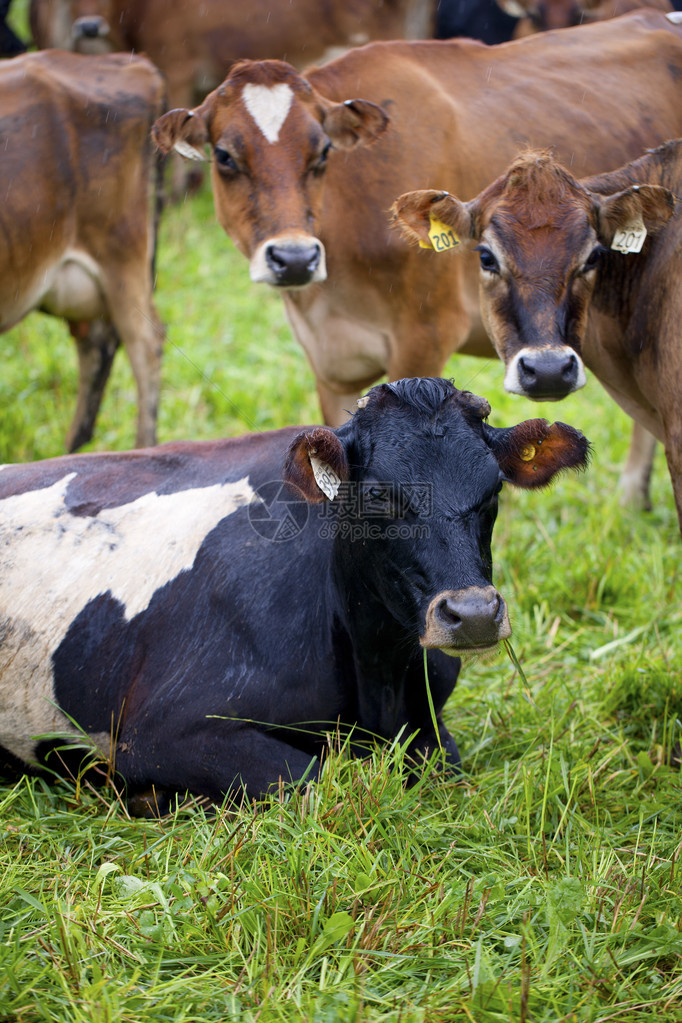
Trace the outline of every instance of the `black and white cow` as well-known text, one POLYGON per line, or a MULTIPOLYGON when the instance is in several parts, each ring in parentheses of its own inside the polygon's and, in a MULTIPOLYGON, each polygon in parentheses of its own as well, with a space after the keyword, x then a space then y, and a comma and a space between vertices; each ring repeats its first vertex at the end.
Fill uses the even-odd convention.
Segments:
POLYGON ((147 789, 203 794, 217 801, 234 789, 256 798, 284 781, 313 777, 329 731, 352 726, 352 749, 366 749, 369 737, 413 736, 410 751, 418 759, 436 747, 423 670, 423 648, 428 651, 429 680, 442 744, 451 763, 459 764, 458 748, 439 717, 459 675, 459 654, 491 648, 511 634, 505 602, 492 584, 491 537, 503 481, 526 487, 544 486, 560 469, 585 465, 588 444, 582 434, 563 424, 534 419, 505 430, 486 424, 489 404, 441 379, 410 379, 374 387, 352 419, 338 429, 294 427, 222 441, 171 443, 149 450, 67 456, 39 463, 3 467, 0 475, 0 745, 23 764, 43 763, 52 743, 36 738, 82 729, 108 757, 131 793, 147 789))

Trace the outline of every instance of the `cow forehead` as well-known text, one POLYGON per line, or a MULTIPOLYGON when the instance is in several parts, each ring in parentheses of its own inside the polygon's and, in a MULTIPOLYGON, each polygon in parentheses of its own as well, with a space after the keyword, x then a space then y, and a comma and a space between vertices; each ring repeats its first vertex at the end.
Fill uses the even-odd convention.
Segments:
POLYGON ((502 248, 505 254, 521 265, 540 261, 545 267, 557 266, 581 256, 586 246, 594 241, 594 227, 589 211, 579 199, 558 204, 539 202, 532 206, 525 204, 521 206, 509 201, 501 202, 492 214, 484 234, 484 240, 494 239, 502 248))
POLYGON ((501 477, 499 466, 489 446, 479 431, 467 422, 459 410, 446 407, 425 419, 422 414, 402 415, 398 424, 390 415, 379 416, 374 425, 371 452, 362 453, 365 478, 382 480, 401 486, 427 488, 431 494, 434 507, 441 505, 464 508, 473 507, 488 496, 501 477))
POLYGON ((540 159, 531 154, 516 161, 505 176, 493 186, 483 203, 483 230, 491 231, 504 247, 528 256, 539 251, 544 245, 552 244, 555 257, 572 254, 576 248, 582 249, 593 225, 593 209, 591 197, 570 174, 543 154, 540 159))
POLYGON ((246 83, 242 90, 242 100, 253 120, 268 142, 272 144, 278 141, 280 131, 292 105, 294 94, 291 86, 283 82, 272 85, 263 85, 251 83, 246 83))

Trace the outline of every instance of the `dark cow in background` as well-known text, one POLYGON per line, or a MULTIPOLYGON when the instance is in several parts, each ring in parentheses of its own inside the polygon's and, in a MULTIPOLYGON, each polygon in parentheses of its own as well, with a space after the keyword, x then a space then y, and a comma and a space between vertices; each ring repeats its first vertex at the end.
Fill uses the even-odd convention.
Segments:
POLYGON ((0 57, 12 57, 25 53, 26 47, 22 41, 7 23, 7 18, 9 11, 11 0, 0 0, 0 57))
POLYGON ((25 764, 43 761, 48 745, 33 737, 83 729, 111 760, 130 793, 150 789, 202 794, 216 800, 242 786, 248 798, 266 794, 279 784, 315 776, 327 733, 352 728, 352 749, 362 753, 371 739, 411 738, 410 755, 418 761, 442 744, 450 764, 459 764, 458 748, 439 717, 457 679, 461 654, 493 648, 511 633, 504 599, 492 585, 491 537, 503 481, 522 487, 543 486, 562 468, 585 465, 587 443, 582 435, 563 424, 534 419, 505 430, 487 425, 488 403, 440 379, 413 379, 375 387, 352 419, 339 429, 295 427, 223 441, 166 444, 149 451, 70 456, 27 465, 5 466, 0 472, 0 544, 4 552, 0 589, 0 745, 25 764), (424 649, 439 730, 434 732, 423 669, 424 649))
POLYGON ((517 19, 512 38, 519 38, 538 32, 571 27, 611 19, 644 7, 669 12, 679 8, 679 3, 672 3, 667 0, 496 0, 502 13, 517 19))
MULTIPOLYGON (((250 0, 246 4, 228 0, 203 0, 197 4, 184 0, 31 0, 30 19, 34 40, 39 48, 57 47, 87 54, 115 51, 143 52, 166 76, 168 107, 189 107, 220 83, 233 63, 242 58, 282 58, 301 68, 373 39, 421 38, 433 35, 435 0, 324 0, 250 0)), ((177 160, 173 169, 173 194, 177 198, 196 178, 177 160)))
POLYGON ((439 0, 436 11, 436 21, 435 36, 438 40, 456 37, 467 37, 480 40, 488 44, 497 44, 511 40, 518 25, 518 16, 507 13, 496 0, 439 0))
POLYGON ((662 15, 646 12, 605 23, 537 36, 493 48, 471 41, 374 43, 302 75, 280 62, 242 62, 199 107, 168 112, 154 127, 158 146, 202 158, 210 146, 215 207, 221 224, 250 262, 252 280, 282 288, 289 321, 314 370, 325 422, 340 424, 359 394, 377 378, 440 373, 451 352, 493 355, 479 312, 477 260, 411 250, 390 227, 387 212, 398 194, 428 184, 466 196, 474 195, 507 166, 524 143, 555 146, 559 157, 581 174, 612 168, 670 137, 682 135, 682 32, 662 15))
POLYGON ((489 333, 507 368, 506 388, 529 397, 540 393, 558 400, 575 390, 584 377, 583 360, 619 405, 664 444, 682 530, 682 287, 682 216, 675 200, 682 192, 682 141, 671 141, 619 170, 578 181, 547 153, 528 153, 518 158, 507 172, 469 203, 438 191, 408 193, 396 206, 406 230, 419 241, 426 240, 432 216, 453 231, 463 242, 475 243, 480 262, 482 310, 489 333))
POLYGON ((162 77, 146 59, 119 55, 91 58, 60 52, 43 52, 17 57, 0 65, 0 169, 3 190, 0 210, 3 244, 0 253, 0 332, 11 328, 33 310, 41 310, 65 319, 78 348, 79 386, 76 412, 67 437, 67 450, 74 450, 90 439, 118 342, 122 342, 132 364, 138 391, 137 445, 155 444, 163 331, 152 299, 152 261, 155 242, 157 162, 149 138, 149 128, 162 109, 162 77))

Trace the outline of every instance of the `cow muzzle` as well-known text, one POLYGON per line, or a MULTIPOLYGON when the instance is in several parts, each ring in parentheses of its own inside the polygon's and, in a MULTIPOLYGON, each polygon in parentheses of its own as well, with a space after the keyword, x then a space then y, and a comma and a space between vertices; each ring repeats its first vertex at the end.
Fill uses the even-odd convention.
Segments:
POLYGON ((421 645, 428 649, 438 649, 453 653, 490 649, 502 640, 508 638, 511 634, 506 605, 502 597, 492 586, 440 592, 430 603, 426 615, 426 629, 420 640, 421 645))
POLYGON ((87 39, 91 40, 104 38, 108 37, 110 29, 108 24, 104 18, 94 16, 78 18, 73 24, 72 29, 73 39, 77 41, 87 39))
POLYGON ((256 283, 266 283, 276 287, 289 288, 298 288, 327 280, 325 248, 319 240, 311 236, 281 236, 269 239, 258 247, 251 260, 250 267, 251 280, 256 283))
POLYGON ((586 382, 585 370, 581 359, 573 349, 565 345, 559 347, 525 348, 516 354, 508 366, 504 382, 506 390, 535 400, 560 400, 584 386, 586 382))

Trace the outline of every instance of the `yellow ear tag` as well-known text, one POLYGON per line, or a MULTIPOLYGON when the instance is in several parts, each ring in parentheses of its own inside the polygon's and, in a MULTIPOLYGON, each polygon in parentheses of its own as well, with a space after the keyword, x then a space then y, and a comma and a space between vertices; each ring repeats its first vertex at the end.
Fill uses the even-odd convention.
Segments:
POLYGON ((520 452, 519 456, 522 460, 527 462, 532 460, 536 453, 536 448, 532 445, 527 445, 520 452))
POLYGON ((454 248, 460 244, 460 240, 451 227, 432 217, 430 219, 430 228, 428 234, 431 244, 430 246, 427 243, 420 241, 420 246, 426 248, 432 247, 436 252, 443 252, 454 248))

